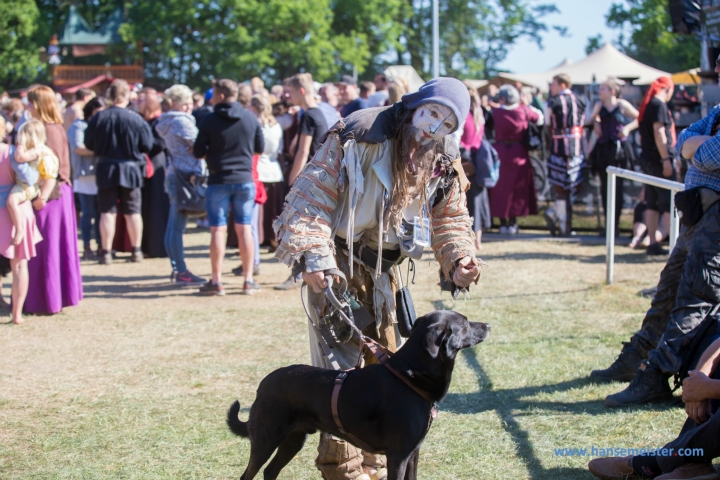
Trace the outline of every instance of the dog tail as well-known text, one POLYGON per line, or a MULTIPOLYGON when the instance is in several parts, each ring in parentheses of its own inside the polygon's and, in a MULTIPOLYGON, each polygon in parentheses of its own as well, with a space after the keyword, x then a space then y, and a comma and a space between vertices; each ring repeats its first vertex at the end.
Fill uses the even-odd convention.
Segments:
POLYGON ((236 400, 233 404, 228 411, 226 422, 231 432, 238 436, 245 438, 248 438, 249 435, 247 426, 247 422, 243 422, 239 420, 238 416, 240 409, 240 403, 236 400))

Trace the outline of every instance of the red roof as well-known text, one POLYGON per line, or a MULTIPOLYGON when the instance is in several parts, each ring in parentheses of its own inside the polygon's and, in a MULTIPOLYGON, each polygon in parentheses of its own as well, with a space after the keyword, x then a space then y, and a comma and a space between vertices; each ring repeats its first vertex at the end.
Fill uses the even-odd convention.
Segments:
POLYGON ((103 74, 96 77, 92 79, 77 85, 60 89, 58 93, 65 94, 75 93, 81 88, 89 88, 94 86, 104 81, 112 82, 114 79, 113 77, 107 74, 103 74))

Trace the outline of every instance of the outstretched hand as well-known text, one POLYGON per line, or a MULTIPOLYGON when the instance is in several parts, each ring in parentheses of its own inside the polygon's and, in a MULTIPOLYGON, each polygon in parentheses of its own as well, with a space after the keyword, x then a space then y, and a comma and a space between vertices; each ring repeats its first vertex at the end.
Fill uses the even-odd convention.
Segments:
POLYGON ((462 288, 466 288, 478 278, 480 274, 480 267, 473 261, 473 257, 467 256, 459 260, 453 275, 453 282, 458 286, 462 288))

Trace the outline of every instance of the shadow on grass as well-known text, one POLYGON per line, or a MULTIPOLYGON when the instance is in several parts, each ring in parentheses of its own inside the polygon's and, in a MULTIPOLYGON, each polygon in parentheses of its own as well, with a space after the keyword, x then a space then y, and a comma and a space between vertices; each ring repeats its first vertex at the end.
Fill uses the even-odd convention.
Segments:
MULTIPOLYGON (((514 298, 540 296, 559 295, 565 294, 585 292, 593 290, 597 290, 601 286, 587 286, 589 287, 553 291, 547 292, 540 292, 520 293, 504 295, 489 296, 473 295, 468 301, 499 299, 514 298)), ((431 302, 436 310, 448 309, 452 309, 455 301, 450 298, 444 298, 431 302)), ((458 297, 459 299, 463 297, 458 297)))
MULTIPOLYGON (((543 260, 576 261, 581 263, 598 264, 604 264, 606 261, 606 255, 571 255, 552 253, 530 252, 517 252, 497 255, 485 255, 481 254, 478 256, 488 263, 495 260, 516 260, 520 261, 529 260, 543 260)), ((658 257, 649 258, 644 251, 626 253, 615 253, 615 263, 638 264, 659 261, 667 262, 667 257, 662 256, 658 257)))
POLYGON ((158 298, 171 295, 173 291, 179 293, 187 291, 187 288, 170 283, 169 276, 142 276, 130 277, 106 275, 83 275, 83 295, 86 297, 109 297, 121 296, 125 298, 138 298, 147 299, 158 298), (139 282, 147 282, 151 281, 154 283, 136 283, 139 282))
MULTIPOLYGON (((600 415, 608 415, 614 412, 605 407, 602 399, 568 403, 525 399, 542 393, 562 392, 595 384, 588 378, 579 378, 550 385, 541 385, 499 390, 492 390, 492 382, 480 364, 473 349, 465 349, 461 352, 468 365, 477 375, 479 392, 460 394, 448 394, 441 404, 441 410, 459 414, 465 414, 495 411, 501 420, 503 427, 515 444, 518 457, 523 461, 532 480, 566 478, 594 478, 587 470, 579 468, 560 468, 544 469, 530 440, 528 432, 521 427, 516 419, 535 412, 522 413, 526 410, 547 410, 565 413, 600 415)), ((652 405, 653 410, 664 410, 676 408, 674 404, 652 405)), ((645 410, 648 406, 633 406, 626 410, 645 410)))

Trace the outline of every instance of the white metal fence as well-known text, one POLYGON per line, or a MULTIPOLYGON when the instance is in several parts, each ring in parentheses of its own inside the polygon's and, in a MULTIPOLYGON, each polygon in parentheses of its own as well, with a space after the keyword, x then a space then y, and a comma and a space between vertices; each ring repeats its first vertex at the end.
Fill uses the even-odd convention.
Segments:
POLYGON ((606 245, 607 249, 606 258, 606 280, 609 285, 613 283, 614 266, 615 212, 616 208, 622 208, 622 204, 618 207, 616 204, 616 177, 620 177, 650 185, 670 190, 671 195, 670 204, 670 214, 669 241, 670 251, 674 248, 679 232, 679 226, 674 197, 676 192, 684 190, 685 186, 681 183, 640 173, 633 171, 610 166, 606 170, 608 175, 607 190, 607 204, 606 245))

